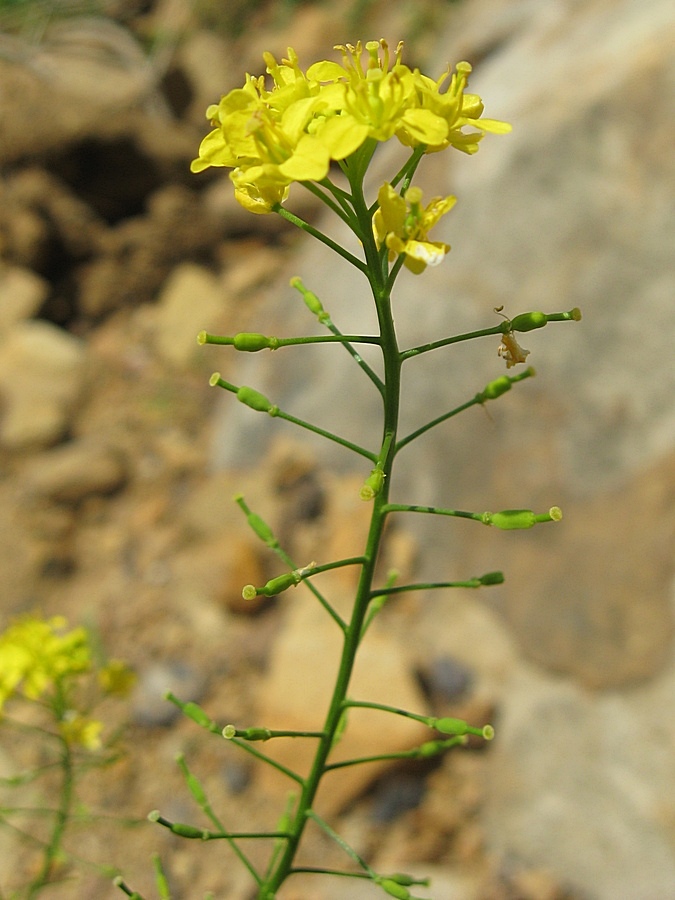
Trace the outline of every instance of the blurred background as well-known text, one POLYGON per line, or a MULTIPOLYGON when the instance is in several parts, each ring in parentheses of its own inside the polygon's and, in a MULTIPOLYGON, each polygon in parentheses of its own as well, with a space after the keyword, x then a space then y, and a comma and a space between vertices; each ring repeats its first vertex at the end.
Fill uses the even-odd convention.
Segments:
MULTIPOLYGON (((139 683, 126 711, 128 754, 121 763, 82 786, 85 803, 108 816, 142 819, 152 807, 180 821, 199 821, 173 759, 184 751, 230 827, 270 828, 283 805, 285 788, 182 718, 162 698, 166 689, 201 703, 218 722, 315 727, 334 668, 334 634, 301 592, 255 609, 240 602, 241 585, 277 575, 276 562, 252 539, 231 496, 242 491, 300 562, 358 553, 366 513, 356 495, 366 473, 356 460, 253 413, 207 387, 211 371, 264 390, 285 410, 365 441, 380 411, 345 354, 287 351, 244 359, 194 341, 197 331, 308 334, 315 326, 287 279, 299 273, 346 333, 373 328, 364 281, 274 216, 250 216, 237 205, 222 169, 191 176, 188 167, 206 130, 205 107, 263 67, 261 53, 295 47, 302 65, 333 56, 333 44, 372 38, 406 39, 404 60, 437 78, 448 65, 467 58, 488 116, 512 122, 513 135, 487 136, 475 158, 447 152, 424 160, 419 179, 427 197, 455 192, 460 200, 437 231, 454 249, 441 267, 400 279, 394 307, 404 346, 496 324, 495 312, 582 310, 584 318, 522 336, 537 374, 486 409, 471 409, 402 453, 393 499, 475 510, 561 505, 564 521, 523 533, 494 533, 473 523, 395 520, 383 560, 409 577, 461 579, 502 568, 504 587, 402 598, 384 609, 355 685, 361 696, 496 724, 497 740, 424 766, 379 770, 326 789, 320 801, 350 843, 377 869, 432 874, 434 900, 562 900, 568 898, 651 900, 675 895, 675 669, 673 662, 673 580, 675 539, 674 186, 675 13, 667 0, 420 0, 413 2, 216 2, 212 0, 0 0, 0 515, 1 625, 24 611, 60 612, 92 629, 108 653, 133 664, 139 683)), ((163 853, 175 897, 250 897, 247 879, 218 844, 195 847, 145 823, 132 831, 107 822, 75 832, 69 848, 88 861, 120 868, 133 888, 153 897, 149 853, 163 853)), ((407 363, 404 431, 463 402, 505 371, 494 340, 441 350, 407 363)), ((401 749, 420 737, 354 718, 352 748, 401 749)), ((30 849, 0 831, 0 889, 7 890, 32 865, 30 849)), ((78 866, 53 898, 122 896, 91 869, 78 866)), ((285 900, 334 900, 345 885, 300 879, 288 883, 285 900)), ((294 186, 287 206, 340 237, 309 194, 294 186)), ((398 167, 393 145, 375 157, 373 190, 398 167)), ((309 848, 326 864, 344 865, 340 852, 312 834, 309 848)), ((22 764, 13 747, 0 751, 0 767, 10 775, 22 764)), ((347 577, 329 584, 339 603, 347 602, 353 585, 347 577)), ((348 893, 357 900, 379 895, 366 885, 348 893)), ((280 750, 302 765, 303 747, 280 750)))

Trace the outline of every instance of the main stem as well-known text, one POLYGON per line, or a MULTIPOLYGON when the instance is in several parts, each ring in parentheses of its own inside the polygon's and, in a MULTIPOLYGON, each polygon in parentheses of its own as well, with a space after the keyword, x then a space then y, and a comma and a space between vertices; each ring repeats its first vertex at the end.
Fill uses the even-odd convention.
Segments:
MULTIPOLYGON (((372 594, 374 575, 387 512, 385 508, 388 500, 390 479, 394 459, 400 404, 400 378, 401 362, 389 296, 374 241, 365 240, 364 245, 368 266, 368 272, 378 315, 384 366, 384 418, 381 451, 384 455, 380 462, 385 476, 383 490, 375 497, 362 568, 350 621, 345 631, 339 668, 330 704, 311 769, 303 787, 284 851, 270 877, 259 887, 258 900, 273 900, 277 891, 291 872, 300 841, 321 780, 326 771, 326 763, 344 712, 344 706, 362 634, 362 628, 372 594)), ((355 193, 354 199, 358 212, 368 216, 362 194, 355 193)))
POLYGON ((51 880, 56 859, 61 848, 64 833, 68 822, 73 796, 73 761, 71 749, 66 740, 61 737, 61 777, 62 781, 58 808, 56 809, 54 822, 49 840, 43 851, 42 865, 37 875, 32 882, 27 894, 28 900, 36 897, 51 880))

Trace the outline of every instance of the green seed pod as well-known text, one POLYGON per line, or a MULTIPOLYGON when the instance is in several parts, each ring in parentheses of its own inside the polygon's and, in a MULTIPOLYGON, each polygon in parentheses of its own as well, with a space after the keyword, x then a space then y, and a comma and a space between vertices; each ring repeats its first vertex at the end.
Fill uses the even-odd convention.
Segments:
POLYGON ((453 735, 463 735, 470 732, 470 728, 466 721, 457 718, 449 717, 443 717, 432 722, 432 727, 444 734, 453 735))
POLYGON ((183 713, 204 728, 210 728, 213 724, 212 720, 201 707, 200 707, 195 703, 190 701, 183 704, 181 707, 183 713))
POLYGON ((247 517, 248 524, 254 532, 263 542, 269 546, 278 546, 278 542, 275 537, 271 528, 260 516, 254 513, 250 513, 247 517))
POLYGON ((318 297, 311 291, 306 288, 300 278, 296 276, 290 280, 290 285, 301 293, 305 304, 312 314, 313 314, 322 322, 328 321, 329 317, 318 297))
POLYGON ((436 756, 445 749, 445 742, 441 740, 437 740, 435 741, 429 741, 424 743, 417 748, 417 755, 422 758, 426 758, 436 756))
POLYGON ((548 320, 546 315, 542 312, 535 311, 521 314, 510 320, 510 331, 526 332, 546 326, 548 320))
POLYGON ((533 527, 536 521, 535 516, 532 510, 517 510, 506 510, 490 514, 489 523, 503 530, 508 530, 525 529, 533 527))
POLYGON ((227 740, 232 740, 237 734, 237 729, 233 724, 229 724, 223 727, 221 734, 227 740))
POLYGON ((243 732, 240 732, 240 737, 248 741, 264 741, 269 740, 272 736, 269 729, 257 727, 246 728, 243 732))
POLYGON ((242 590, 242 598, 247 601, 254 600, 258 595, 258 591, 254 585, 249 584, 244 586, 242 590))
POLYGON ((254 410, 264 412, 269 412, 273 407, 270 401, 263 394, 248 386, 241 386, 237 391, 237 399, 254 410))
POLYGON ((283 592, 289 588, 298 584, 301 579, 295 572, 290 572, 271 579, 258 591, 266 597, 271 597, 283 592))
POLYGON ((419 885, 427 885, 430 883, 430 879, 417 879, 404 873, 389 874, 388 879, 398 884, 402 885, 411 886, 416 884, 419 885))
POLYGON ((385 878, 377 881, 379 885, 384 891, 387 894, 399 900, 411 900, 411 895, 407 888, 401 885, 389 878, 385 878))
POLYGON ((198 778, 191 773, 188 773, 186 779, 186 783, 189 790, 198 805, 203 806, 207 804, 207 798, 202 785, 198 778))
POLYGON ((202 840, 206 838, 207 834, 204 830, 184 823, 172 823, 170 830, 175 834, 182 837, 190 839, 197 839, 202 840))
POLYGON ((239 333, 234 336, 233 344, 236 350, 248 352, 255 352, 261 350, 270 348, 273 339, 259 333, 239 333))
POLYGON ((478 579, 481 585, 485 585, 485 586, 502 584, 504 581, 504 576, 502 571, 493 571, 485 574, 478 579))
POLYGON ((511 389, 512 385, 511 379, 507 376, 501 376, 487 384, 483 392, 479 395, 481 399, 480 402, 495 399, 511 389))

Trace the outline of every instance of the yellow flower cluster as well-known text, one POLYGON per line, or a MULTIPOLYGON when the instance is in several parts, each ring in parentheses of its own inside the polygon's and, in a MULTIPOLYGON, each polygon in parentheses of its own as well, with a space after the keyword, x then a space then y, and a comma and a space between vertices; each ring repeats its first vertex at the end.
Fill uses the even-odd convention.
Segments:
MULTIPOLYGON (((60 734, 70 744, 77 744, 91 750, 101 747, 102 723, 71 707, 73 679, 92 671, 91 647, 86 630, 80 626, 68 631, 65 618, 57 615, 49 619, 27 616, 14 621, 0 636, 0 715, 8 700, 19 694, 29 701, 39 701, 49 708, 57 721, 60 734)), ((99 689, 103 694, 123 696, 128 693, 134 681, 134 675, 124 663, 118 660, 113 660, 96 671, 99 689)))
POLYGON ((0 637, 0 710, 12 695, 19 693, 29 699, 38 699, 46 692, 56 687, 65 677, 88 671, 91 665, 91 656, 86 630, 81 627, 66 631, 66 622, 63 617, 57 616, 47 620, 27 616, 14 622, 0 637))
POLYGON ((483 105, 479 96, 465 92, 471 66, 463 61, 436 81, 401 63, 402 44, 398 45, 392 60, 385 40, 366 42, 364 51, 362 44, 335 47, 342 53, 342 64, 327 60, 316 62, 303 72, 292 48, 280 63, 269 53, 263 54, 273 86, 268 90, 264 76, 247 76, 243 87, 231 91, 206 111, 214 129, 202 140, 198 157, 190 166, 195 173, 211 166, 231 167, 236 198, 246 209, 265 214, 286 198, 290 183, 325 179, 332 161, 347 161, 368 143, 389 141, 393 136, 410 149, 423 146, 428 154, 451 146, 468 153, 475 153, 484 132, 506 133, 511 129, 507 123, 482 118, 483 105))

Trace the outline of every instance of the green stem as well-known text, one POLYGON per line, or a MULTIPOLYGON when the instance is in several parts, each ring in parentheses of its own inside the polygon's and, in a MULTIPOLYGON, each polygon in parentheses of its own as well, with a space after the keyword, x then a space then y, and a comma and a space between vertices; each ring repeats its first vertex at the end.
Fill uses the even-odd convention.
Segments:
MULTIPOLYGON (((374 462, 377 460, 377 455, 344 438, 285 412, 274 405, 269 407, 268 414, 289 422, 338 444, 374 462)), ((240 391, 240 387, 226 381, 218 373, 214 373, 211 380, 211 384, 222 388, 236 394, 240 391)))
POLYGON ((366 275, 368 277, 368 269, 367 265, 322 232, 282 206, 278 204, 273 208, 280 216, 311 235, 331 249, 366 275))
POLYGON ((336 336, 344 339, 342 344, 359 366, 365 373, 377 389, 381 396, 384 396, 384 385, 381 379, 355 349, 349 341, 340 331, 330 319, 325 322, 325 326, 336 336))
POLYGON ((374 498, 370 524, 362 567, 350 620, 344 634, 340 664, 329 707, 322 730, 324 735, 318 742, 311 770, 304 783, 295 814, 289 828, 288 840, 274 870, 258 892, 259 900, 270 900, 291 872, 303 832, 309 818, 317 818, 312 808, 315 796, 327 766, 327 760, 342 719, 345 701, 371 597, 376 563, 383 535, 400 406, 400 379, 401 361, 386 281, 370 224, 370 214, 363 195, 362 183, 355 175, 351 183, 354 206, 362 228, 368 275, 376 306, 384 365, 383 430, 381 448, 376 460, 384 475, 384 484, 380 493, 374 498))
MULTIPOLYGON (((274 342, 272 347, 260 349, 270 349, 274 350, 285 347, 325 343, 352 343, 379 344, 379 338, 375 336, 361 335, 345 335, 338 333, 329 335, 312 335, 283 338, 269 338, 274 342)), ((217 345, 235 345, 235 337, 227 335, 214 335, 203 332, 203 343, 217 345)))
POLYGON ((386 588, 380 588, 373 591, 373 597, 388 596, 410 592, 454 588, 468 588, 472 589, 486 586, 479 578, 474 578, 458 581, 432 582, 414 583, 386 588))
POLYGON ((503 334, 503 324, 500 324, 487 329, 483 329, 450 337, 411 348, 401 353, 401 361, 456 343, 487 336, 503 334))
POLYGON ((39 872, 32 882, 27 894, 28 900, 33 900, 51 880, 55 861, 60 851, 64 833, 68 822, 73 799, 74 787, 74 773, 72 752, 68 743, 64 738, 60 738, 61 746, 61 765, 62 775, 59 805, 55 812, 54 825, 48 842, 44 850, 42 864, 39 872))
POLYGON ((413 504, 387 504, 386 512, 412 512, 446 516, 464 518, 470 519, 485 524, 484 514, 474 512, 450 509, 413 504))

